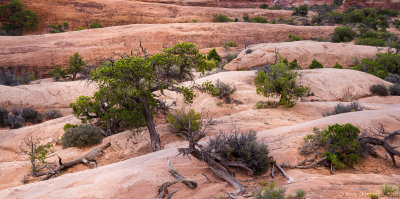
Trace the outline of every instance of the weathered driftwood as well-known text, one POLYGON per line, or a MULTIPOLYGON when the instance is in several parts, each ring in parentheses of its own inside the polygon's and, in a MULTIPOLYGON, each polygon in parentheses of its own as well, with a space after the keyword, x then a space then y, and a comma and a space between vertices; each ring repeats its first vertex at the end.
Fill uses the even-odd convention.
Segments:
POLYGON ((46 167, 50 170, 49 171, 41 172, 38 173, 36 172, 32 174, 36 177, 45 176, 42 180, 47 180, 51 178, 53 176, 60 173, 61 171, 81 163, 88 165, 92 165, 95 167, 97 167, 96 157, 103 151, 111 145, 108 141, 108 143, 100 147, 93 149, 84 155, 72 161, 67 162, 63 163, 61 158, 59 157, 58 165, 54 168, 50 166, 46 167))

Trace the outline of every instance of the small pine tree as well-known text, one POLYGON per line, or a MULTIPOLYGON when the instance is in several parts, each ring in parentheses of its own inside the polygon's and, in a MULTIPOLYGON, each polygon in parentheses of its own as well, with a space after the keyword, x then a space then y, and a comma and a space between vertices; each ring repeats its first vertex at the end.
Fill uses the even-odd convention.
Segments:
POLYGON ((83 65, 84 67, 85 63, 82 57, 76 52, 74 55, 69 58, 69 65, 67 69, 66 70, 67 73, 71 75, 72 76, 68 76, 73 80, 75 80, 78 73, 80 73, 83 69, 83 65))
POLYGON ((310 64, 308 68, 311 69, 323 68, 323 65, 315 59, 314 58, 311 64, 310 64))
POLYGON ((218 61, 218 64, 221 60, 221 58, 217 52, 215 48, 214 48, 210 50, 207 56, 208 61, 209 60, 213 60, 212 59, 216 61, 218 61))

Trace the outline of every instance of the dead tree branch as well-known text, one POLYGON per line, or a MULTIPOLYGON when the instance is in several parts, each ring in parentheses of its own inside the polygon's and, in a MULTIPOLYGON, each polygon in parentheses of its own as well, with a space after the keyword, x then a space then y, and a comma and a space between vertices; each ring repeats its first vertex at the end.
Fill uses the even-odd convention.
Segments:
MULTIPOLYGON (((158 190, 158 194, 157 195, 154 199, 164 199, 165 195, 167 195, 168 191, 168 187, 178 182, 179 181, 175 181, 171 182, 166 182, 161 185, 158 190)), ((176 189, 175 192, 170 192, 172 193, 168 194, 167 199, 169 196, 169 198, 176 192, 178 191, 176 189)))
POLYGON ((168 168, 170 173, 181 182, 183 183, 190 188, 193 189, 197 188, 198 185, 196 181, 191 179, 186 178, 181 175, 175 170, 174 169, 170 160, 169 158, 168 161, 168 168))

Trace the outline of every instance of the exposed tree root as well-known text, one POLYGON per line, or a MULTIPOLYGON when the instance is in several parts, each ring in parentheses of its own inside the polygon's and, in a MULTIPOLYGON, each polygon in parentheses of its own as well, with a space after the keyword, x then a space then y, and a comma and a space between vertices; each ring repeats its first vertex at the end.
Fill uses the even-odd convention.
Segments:
POLYGON ((186 178, 181 175, 175 170, 174 170, 171 162, 169 158, 168 161, 168 168, 170 173, 181 182, 183 183, 190 188, 193 189, 197 188, 198 185, 196 181, 191 179, 186 178))
MULTIPOLYGON (((288 180, 290 180, 289 176, 288 176, 284 170, 283 170, 281 166, 278 165, 272 156, 270 158, 270 162, 272 167, 276 167, 279 172, 288 180)), ((272 173, 271 174, 272 176, 272 173)))
MULTIPOLYGON (((178 182, 179 181, 175 181, 171 182, 166 182, 161 185, 158 190, 158 194, 157 195, 154 199, 164 199, 165 195, 167 195, 168 191, 168 187, 178 182)), ((172 195, 178 191, 176 190, 174 191, 169 194, 168 194, 167 198, 171 198, 172 195)))

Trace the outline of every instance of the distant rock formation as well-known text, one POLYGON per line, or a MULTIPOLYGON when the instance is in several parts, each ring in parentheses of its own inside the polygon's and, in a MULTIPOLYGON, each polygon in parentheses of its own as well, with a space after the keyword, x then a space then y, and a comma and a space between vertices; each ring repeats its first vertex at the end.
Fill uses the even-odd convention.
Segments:
POLYGON ((352 6, 357 7, 363 8, 368 7, 372 7, 378 9, 391 9, 400 10, 400 0, 344 0, 343 4, 340 9, 341 10, 343 10, 347 8, 352 6))

